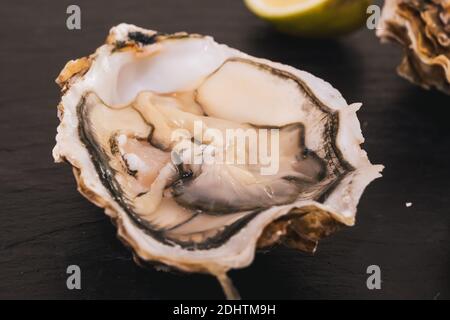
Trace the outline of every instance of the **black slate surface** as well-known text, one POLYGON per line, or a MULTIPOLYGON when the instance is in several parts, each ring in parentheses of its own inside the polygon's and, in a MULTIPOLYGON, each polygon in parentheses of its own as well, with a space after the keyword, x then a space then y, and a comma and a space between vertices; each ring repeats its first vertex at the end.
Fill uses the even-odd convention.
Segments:
POLYGON ((253 55, 292 65, 310 72, 332 83, 351 102, 365 102, 359 114, 366 141, 364 146, 373 162, 386 164, 384 177, 370 185, 361 200, 356 227, 343 230, 323 241, 314 257, 281 247, 268 252, 259 252, 250 268, 231 272, 231 276, 244 298, 327 299, 331 298, 380 299, 450 299, 450 199, 449 97, 439 93, 423 91, 398 77, 393 70, 401 57, 398 47, 380 45, 372 31, 364 30, 335 41, 297 39, 281 35, 247 11, 241 1, 184 0, 108 1, 39 1, 7 0, 1 3, 0 20, 0 298, 105 298, 146 299, 191 298, 196 299, 223 298, 220 285, 210 276, 176 274, 143 269, 135 265, 128 250, 116 239, 114 228, 102 211, 78 195, 69 165, 55 165, 51 155, 57 123, 56 109, 60 94, 53 81, 67 60, 89 54, 102 43, 110 27, 123 21, 166 32, 187 31, 212 35, 219 41, 253 55), (80 5, 82 12, 82 31, 69 31, 66 27, 66 7, 74 3, 80 5), (69 264, 78 264, 82 270, 82 290, 67 291, 65 270, 69 264), (366 267, 372 264, 380 265, 382 273, 382 289, 370 291, 366 286, 366 267), (408 209, 404 202, 413 202, 408 209))

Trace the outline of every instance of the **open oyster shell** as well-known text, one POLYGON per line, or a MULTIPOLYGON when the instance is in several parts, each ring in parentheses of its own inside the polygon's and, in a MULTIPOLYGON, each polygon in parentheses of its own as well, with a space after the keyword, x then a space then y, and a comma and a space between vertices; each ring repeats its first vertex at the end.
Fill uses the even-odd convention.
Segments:
POLYGON ((436 88, 450 95, 450 0, 386 0, 383 10, 381 19, 377 29, 377 35, 384 41, 391 41, 400 43, 404 49, 404 57, 397 70, 399 74, 410 81, 427 89, 436 88))
MULTIPOLYGON (((58 114, 61 121, 53 154, 56 161, 67 161, 72 165, 79 191, 88 199, 105 210, 117 226, 119 237, 133 249, 137 261, 159 263, 184 271, 209 273, 218 277, 228 298, 239 297, 225 273, 230 269, 248 266, 254 258, 255 249, 281 242, 298 249, 313 252, 319 239, 344 225, 354 225, 357 202, 365 187, 381 174, 382 166, 373 166, 360 146, 363 140, 356 112, 361 104, 348 105, 339 92, 322 80, 288 66, 253 57, 215 42, 211 37, 182 33, 166 35, 125 24, 112 28, 105 44, 91 56, 68 62, 57 79, 63 93, 58 114), (179 141, 194 148, 199 156, 213 155, 213 161, 222 152, 249 155, 249 149, 232 140, 222 145, 215 140, 196 135, 194 126, 200 123, 205 130, 214 129, 220 134, 231 128, 243 132, 265 129, 270 143, 272 155, 277 154, 277 169, 267 175, 267 166, 245 159, 241 162, 189 162, 189 148, 179 148, 179 141)), ((254 141, 260 148, 263 144, 264 136, 257 136, 254 141)))

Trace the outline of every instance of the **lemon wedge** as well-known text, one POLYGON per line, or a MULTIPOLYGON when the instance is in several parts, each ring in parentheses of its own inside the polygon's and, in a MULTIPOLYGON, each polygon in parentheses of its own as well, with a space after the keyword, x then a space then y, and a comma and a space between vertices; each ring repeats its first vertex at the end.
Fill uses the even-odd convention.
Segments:
POLYGON ((367 9, 373 0, 243 0, 248 8, 256 15, 274 24, 276 28, 283 32, 291 34, 309 37, 328 37, 335 36, 350 32, 357 29, 363 25, 367 18, 367 9))

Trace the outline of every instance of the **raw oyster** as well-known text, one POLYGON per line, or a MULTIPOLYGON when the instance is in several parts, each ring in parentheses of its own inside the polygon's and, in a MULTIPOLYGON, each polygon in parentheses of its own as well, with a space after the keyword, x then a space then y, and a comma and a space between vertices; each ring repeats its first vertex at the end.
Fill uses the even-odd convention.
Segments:
POLYGON ((319 78, 285 65, 253 57, 215 42, 211 37, 182 33, 167 35, 125 24, 112 28, 105 44, 90 56, 69 62, 56 80, 62 88, 63 96, 58 107, 60 122, 53 155, 56 161, 67 161, 72 165, 79 191, 88 199, 102 208, 115 221, 120 239, 132 248, 137 261, 159 263, 185 271, 210 273, 218 278, 228 298, 238 298, 237 294, 226 274, 229 269, 246 267, 252 262, 256 248, 281 243, 306 251, 314 252, 318 240, 341 226, 354 224, 357 203, 365 187, 381 174, 382 166, 373 166, 360 146, 363 140, 356 113, 361 104, 348 105, 337 90, 319 78), (224 141, 216 137, 227 136, 228 132, 243 134, 245 140, 253 143, 238 143, 237 135, 224 141), (260 148, 256 160, 251 157, 255 155, 252 145, 260 148))
POLYGON ((400 43, 404 49, 404 57, 397 70, 400 75, 412 82, 421 86, 426 89, 436 88, 450 95, 450 0, 386 0, 378 27, 377 34, 383 41, 391 41, 400 43))

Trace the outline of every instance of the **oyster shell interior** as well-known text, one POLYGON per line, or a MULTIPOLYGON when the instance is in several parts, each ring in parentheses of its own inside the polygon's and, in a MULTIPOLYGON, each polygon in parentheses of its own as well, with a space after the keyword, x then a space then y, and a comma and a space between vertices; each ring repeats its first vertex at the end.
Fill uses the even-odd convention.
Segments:
POLYGON ((105 45, 89 57, 68 63, 58 79, 64 93, 59 107, 61 123, 59 127, 54 155, 56 160, 66 160, 73 165, 80 192, 105 210, 116 222, 120 238, 131 246, 139 260, 157 262, 186 271, 213 273, 220 280, 228 297, 238 297, 225 274, 231 268, 243 267, 252 262, 256 245, 270 245, 284 239, 292 246, 314 251, 318 239, 339 225, 353 225, 358 200, 367 184, 378 176, 382 168, 371 164, 359 146, 363 141, 356 114, 359 104, 349 106, 337 91, 323 81, 307 73, 283 65, 252 57, 215 42, 209 37, 184 34, 164 35, 130 25, 122 24, 112 29, 105 45))

